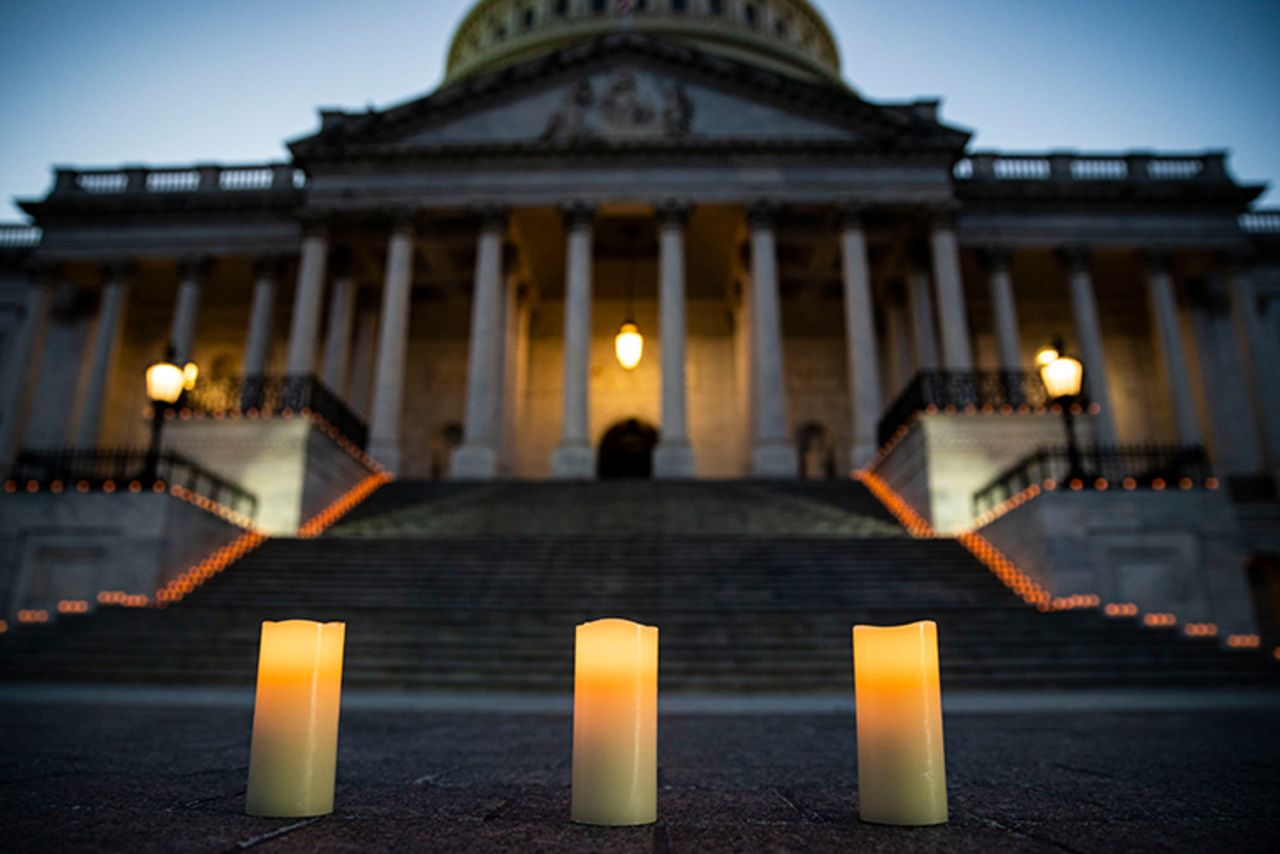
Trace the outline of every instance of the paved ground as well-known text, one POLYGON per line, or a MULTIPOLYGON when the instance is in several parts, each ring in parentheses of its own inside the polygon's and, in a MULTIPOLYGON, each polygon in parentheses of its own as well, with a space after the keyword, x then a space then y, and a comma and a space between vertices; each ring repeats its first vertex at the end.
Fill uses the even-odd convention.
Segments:
POLYGON ((325 818, 297 823, 242 815, 251 711, 238 696, 100 696, 24 695, 0 686, 0 844, 6 851, 231 851, 253 847, 305 851, 937 851, 1275 851, 1280 843, 1280 729, 1275 706, 1164 703, 1143 711, 1121 710, 1127 703, 1049 712, 1054 704, 961 703, 947 714, 946 729, 952 823, 932 829, 869 827, 858 822, 853 720, 826 701, 782 707, 737 703, 733 714, 696 713, 714 702, 673 703, 661 722, 660 822, 652 827, 614 830, 574 826, 568 822, 570 718, 542 702, 534 713, 514 711, 518 703, 482 703, 470 710, 434 703, 352 701, 343 714, 337 812, 325 818))

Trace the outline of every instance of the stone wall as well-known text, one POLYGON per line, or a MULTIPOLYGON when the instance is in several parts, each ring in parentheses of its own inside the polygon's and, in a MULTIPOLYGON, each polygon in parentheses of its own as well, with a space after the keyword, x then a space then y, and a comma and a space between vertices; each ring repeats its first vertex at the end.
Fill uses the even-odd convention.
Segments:
POLYGON ((22 608, 43 609, 54 615, 59 600, 83 600, 93 604, 100 591, 116 591, 152 597, 157 589, 218 548, 230 542, 242 533, 241 529, 189 503, 165 494, 100 493, 43 493, 0 496, 0 608, 9 619, 22 608))
POLYGON ((1255 619, 1245 571, 1246 553, 1232 505, 1224 493, 1213 491, 1120 491, 1047 492, 987 525, 981 533, 1056 597, 1097 593, 1103 602, 1134 603, 1144 612, 1174 613, 1180 622, 1215 623, 1221 636, 1256 632, 1255 619))
POLYGON ((259 499, 255 525, 268 534, 291 537, 305 521, 370 475, 369 470, 304 418, 264 420, 210 420, 174 421, 166 425, 165 447, 188 456, 213 473, 253 493, 259 499))

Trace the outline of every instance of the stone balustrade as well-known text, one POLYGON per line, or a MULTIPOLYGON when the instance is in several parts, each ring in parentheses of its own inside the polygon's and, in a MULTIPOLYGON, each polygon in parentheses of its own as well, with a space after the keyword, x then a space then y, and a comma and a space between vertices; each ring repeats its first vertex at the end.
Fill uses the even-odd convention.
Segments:
POLYGON ((81 170, 66 168, 56 168, 53 196, 81 193, 100 195, 146 193, 267 192, 295 191, 304 188, 307 180, 304 171, 290 164, 275 163, 231 166, 204 164, 182 167, 155 168, 139 166, 126 166, 114 169, 81 170))
POLYGON ((958 162, 953 173, 958 180, 978 182, 1135 182, 1231 181, 1226 169, 1226 152, 1215 151, 1198 154, 1179 154, 1157 155, 1145 152, 1076 154, 1071 152, 1022 153, 976 152, 958 162))
POLYGON ((1248 234, 1265 236, 1280 235, 1280 209, 1263 209, 1249 212, 1241 215, 1240 220, 1241 229, 1248 234))
POLYGON ((37 227, 21 223, 0 223, 0 250, 13 249, 30 249, 38 245, 42 236, 42 230, 37 227))

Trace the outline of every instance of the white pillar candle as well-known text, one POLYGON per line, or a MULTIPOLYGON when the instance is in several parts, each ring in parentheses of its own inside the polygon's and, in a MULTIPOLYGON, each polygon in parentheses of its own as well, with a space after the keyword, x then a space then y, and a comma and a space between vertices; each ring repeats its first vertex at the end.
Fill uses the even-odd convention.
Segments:
POLYGON ((867 822, 895 825, 932 825, 946 822, 948 818, 936 627, 932 620, 894 627, 856 626, 852 629, 857 713, 857 735, 860 817, 867 822))
POLYGON ((571 816, 575 822, 599 825, 641 825, 656 821, 657 761, 657 698, 658 628, 619 619, 602 619, 576 627, 575 678, 571 816))
POLYGON ((248 814, 275 817, 308 817, 332 813, 336 768, 336 757, 345 624, 290 620, 281 622, 263 622, 262 629, 246 806, 248 814))

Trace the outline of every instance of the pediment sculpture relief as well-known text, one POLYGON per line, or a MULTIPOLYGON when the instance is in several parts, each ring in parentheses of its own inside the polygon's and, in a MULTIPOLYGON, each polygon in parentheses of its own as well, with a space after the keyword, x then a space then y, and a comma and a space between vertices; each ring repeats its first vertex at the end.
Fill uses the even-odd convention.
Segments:
POLYGON ((599 82, 586 78, 570 88, 560 109, 552 114, 543 135, 544 140, 558 142, 604 139, 622 140, 629 139, 682 138, 690 134, 694 105, 682 83, 663 83, 639 77, 631 71, 622 70, 599 82))

